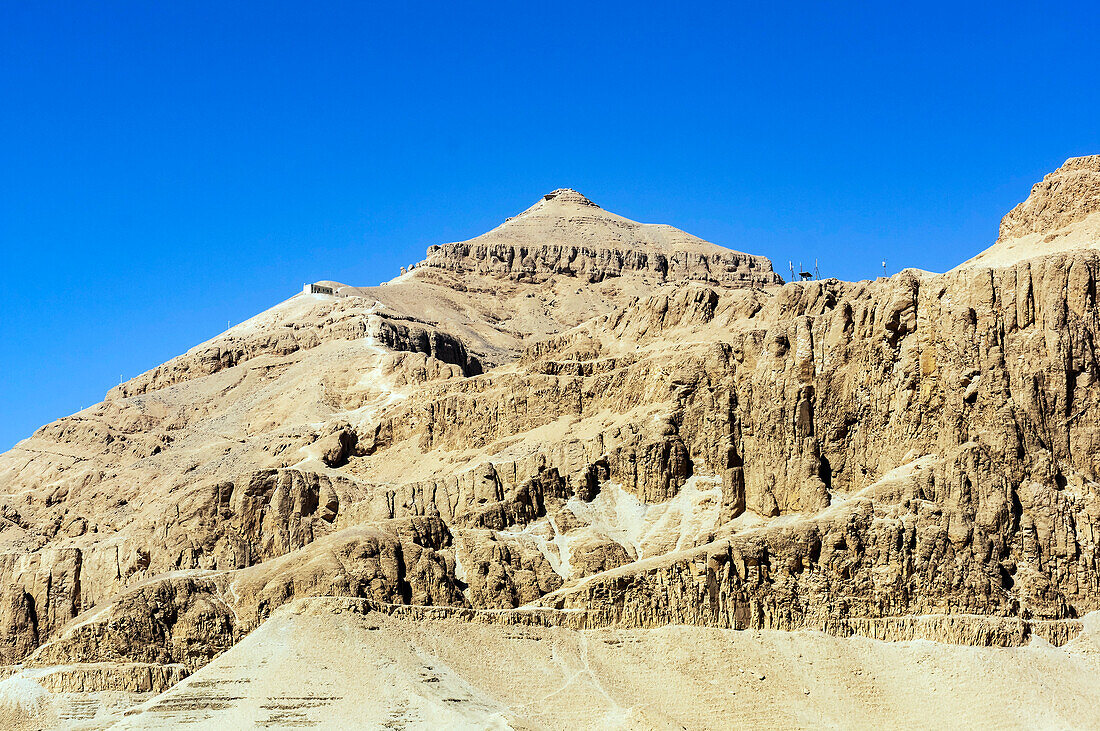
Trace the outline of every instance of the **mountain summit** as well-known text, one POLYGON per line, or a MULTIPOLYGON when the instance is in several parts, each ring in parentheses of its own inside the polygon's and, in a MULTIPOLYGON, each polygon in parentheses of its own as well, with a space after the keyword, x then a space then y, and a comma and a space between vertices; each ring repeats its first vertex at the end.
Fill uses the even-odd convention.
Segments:
POLYGON ((781 283, 768 258, 737 252, 708 242, 669 225, 639 223, 603 209, 573 189, 559 189, 545 195, 532 206, 488 232, 467 241, 430 247, 426 262, 428 266, 484 273, 520 280, 560 276, 579 277, 591 283, 625 275, 647 275, 655 281, 690 280, 735 287, 767 286, 781 283))
POLYGON ((545 202, 550 201, 560 204, 569 204, 599 208, 599 206, 574 189, 566 188, 560 188, 544 195, 541 201, 537 202, 532 208, 542 206, 545 202))

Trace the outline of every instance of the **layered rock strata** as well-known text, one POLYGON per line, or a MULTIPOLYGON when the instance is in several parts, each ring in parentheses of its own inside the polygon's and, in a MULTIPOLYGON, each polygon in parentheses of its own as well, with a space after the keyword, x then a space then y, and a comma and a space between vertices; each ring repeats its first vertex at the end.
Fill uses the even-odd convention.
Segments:
POLYGON ((688 280, 735 287, 769 286, 781 282, 766 258, 723 249, 670 226, 642 224, 608 213, 574 190, 562 189, 546 195, 542 201, 490 232, 469 241, 429 247, 425 266, 519 280, 534 281, 551 277, 572 277, 590 284, 629 274, 647 275, 660 282, 688 280))
POLYGON ((427 261, 384 287, 297 296, 191 352, 112 391, 103 403, 42 428, 0 459, 0 619, 3 661, 42 669, 70 664, 197 669, 297 597, 336 595, 388 606, 430 607, 578 627, 696 624, 730 628, 823 629, 834 634, 1007 645, 1041 637, 1060 645, 1078 630, 1077 618, 1100 608, 1096 534, 1100 527, 1100 368, 1094 352, 1100 321, 1095 295, 1100 253, 1056 253, 1001 268, 967 268, 940 275, 911 271, 875 281, 777 284, 769 266, 745 263, 717 275, 713 256, 743 257, 671 229, 622 220, 561 190, 475 244, 432 250, 427 261), (519 315, 486 317, 496 297, 519 315), (514 252, 542 240, 532 265, 514 252), (647 258, 597 253, 635 250, 647 258))

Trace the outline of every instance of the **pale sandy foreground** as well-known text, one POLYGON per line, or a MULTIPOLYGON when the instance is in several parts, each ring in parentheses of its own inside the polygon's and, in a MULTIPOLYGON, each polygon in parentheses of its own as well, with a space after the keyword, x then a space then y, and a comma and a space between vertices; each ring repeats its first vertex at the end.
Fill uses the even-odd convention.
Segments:
POLYGON ((736 631, 677 626, 651 630, 575 630, 441 619, 413 621, 377 612, 336 611, 324 599, 291 604, 224 655, 167 692, 128 709, 121 694, 35 694, 30 682, 17 676, 0 685, 10 703, 3 727, 134 728, 700 728, 1087 728, 1100 726, 1100 616, 1088 616, 1083 634, 1061 649, 1041 641, 1019 648, 978 648, 921 641, 890 643, 856 637, 842 639, 815 632, 736 631))

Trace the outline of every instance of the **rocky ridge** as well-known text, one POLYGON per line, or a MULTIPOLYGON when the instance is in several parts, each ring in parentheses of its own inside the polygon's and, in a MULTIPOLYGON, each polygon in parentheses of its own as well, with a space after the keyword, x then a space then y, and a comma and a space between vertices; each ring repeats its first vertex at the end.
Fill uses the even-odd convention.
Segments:
POLYGON ((1002 219, 998 240, 1002 241, 1030 234, 1056 232, 1095 213, 1100 212, 1100 155, 1070 158, 1057 170, 1045 176, 1043 180, 1035 185, 1027 199, 1015 207, 1002 219))
POLYGON ((998 238, 994 245, 960 266, 1006 266, 1025 259, 1075 250, 1100 248, 1100 154, 1068 159, 1062 166, 1034 185, 1027 199, 1016 206, 1002 219, 998 238))
POLYGON ((556 191, 482 238, 430 249, 427 261, 382 287, 356 288, 332 283, 333 295, 303 293, 111 392, 103 403, 44 427, 0 459, 1 656, 28 669, 79 667, 83 677, 177 679, 206 665, 295 598, 336 595, 372 602, 374 607, 434 607, 512 622, 622 628, 687 624, 736 629, 814 629, 894 640, 921 638, 982 645, 1017 645, 1039 638, 1061 646, 1080 630, 1080 617, 1100 608, 1096 531, 1100 528, 1100 365, 1096 361, 1098 251, 1060 252, 998 268, 966 267, 941 275, 912 271, 873 281, 779 283, 766 259, 724 250, 671 228, 646 226, 607 213, 573 191, 556 191))

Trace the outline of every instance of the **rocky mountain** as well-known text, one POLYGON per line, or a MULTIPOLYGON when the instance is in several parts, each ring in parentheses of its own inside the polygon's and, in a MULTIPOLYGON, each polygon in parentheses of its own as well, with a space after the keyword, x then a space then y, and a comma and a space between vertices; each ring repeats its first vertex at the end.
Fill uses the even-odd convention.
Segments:
POLYGON ((1 656, 19 683, 36 678, 60 690, 159 692, 198 671, 290 604, 429 618, 624 633, 682 624, 722 630, 823 630, 834 635, 994 646, 1069 642, 1080 633, 1084 614, 1100 609, 1100 368, 1094 351, 1100 320, 1095 294, 1100 252, 1060 249, 1070 235, 1054 237, 1051 251, 995 267, 981 264, 1003 245, 1082 226, 1095 216, 1096 157, 1068 161, 1005 219, 998 245, 946 275, 910 271, 873 281, 782 282, 765 258, 724 249, 668 226, 640 224, 605 211, 575 191, 559 189, 480 238, 430 247, 425 260, 381 287, 359 288, 325 281, 111 391, 102 403, 43 427, 0 458, 1 656))

